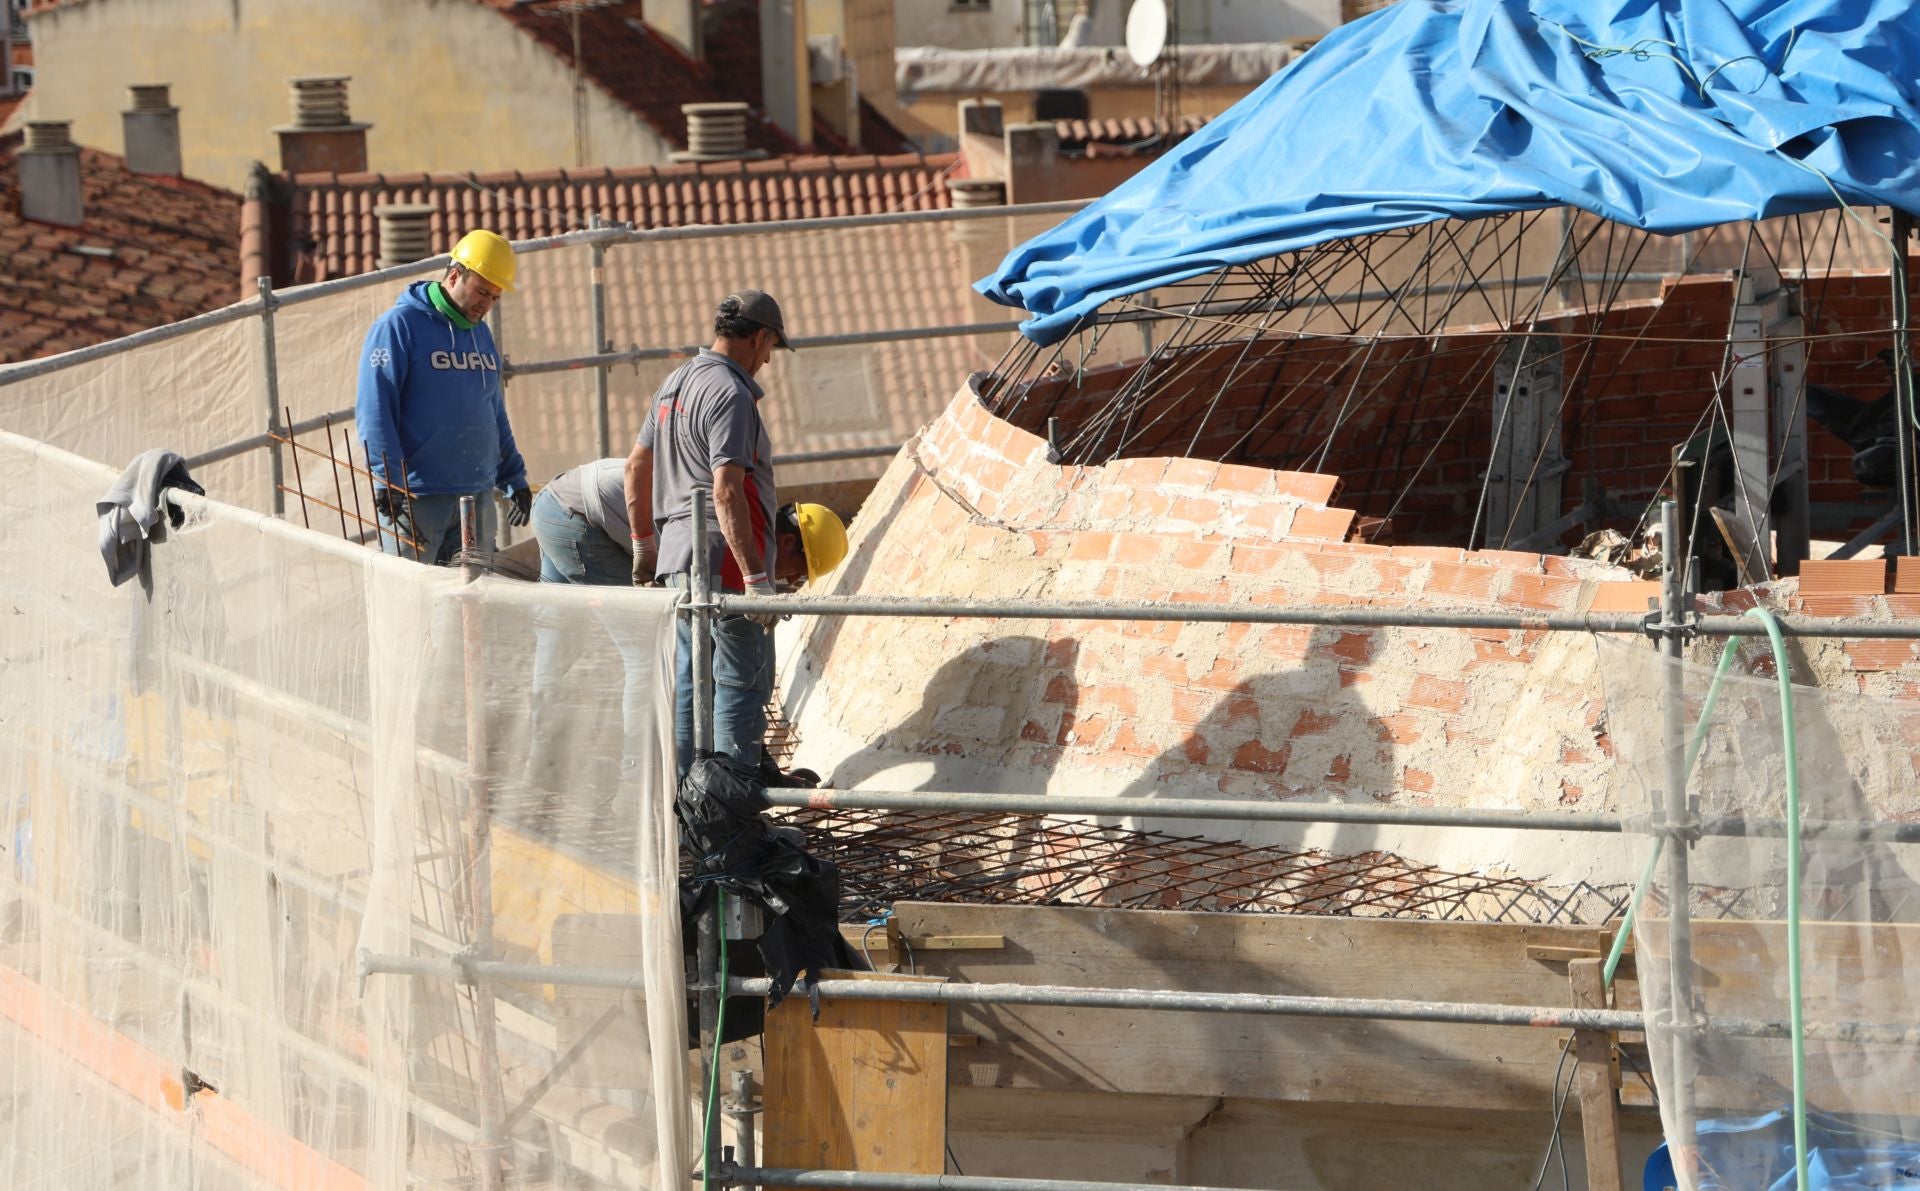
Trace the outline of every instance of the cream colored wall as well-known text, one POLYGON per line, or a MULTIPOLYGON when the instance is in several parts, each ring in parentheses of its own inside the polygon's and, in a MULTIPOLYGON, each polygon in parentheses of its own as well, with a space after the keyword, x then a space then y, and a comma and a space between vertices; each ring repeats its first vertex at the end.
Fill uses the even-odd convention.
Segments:
MULTIPOLYGON (((925 91, 904 103, 903 109, 918 125, 954 136, 957 104, 961 99, 992 99, 1002 103, 1006 124, 1032 122, 1035 96, 1032 92, 995 92, 975 94, 941 93, 925 91)), ((1156 116, 1157 100, 1152 86, 1133 87, 1099 87, 1088 89, 1090 112, 1095 119, 1150 118, 1156 116)), ((1185 87, 1181 93, 1183 114, 1216 117, 1252 91, 1252 86, 1227 87, 1185 87)))
POLYGON ((905 46, 929 45, 952 49, 983 49, 1026 45, 1024 29, 1025 0, 991 0, 989 10, 956 9, 952 0, 894 0, 894 18, 896 45, 905 46))
MULTIPOLYGON (((572 75, 566 65, 494 12, 468 0, 80 0, 34 17, 35 47, 44 67, 29 103, 33 118, 72 119, 77 140, 115 153, 123 149, 120 114, 132 83, 169 82, 181 115, 184 168, 187 175, 238 190, 252 160, 279 168, 278 143, 272 128, 290 122, 287 78, 300 75, 351 74, 350 107, 354 120, 369 122, 369 166, 376 171, 539 169, 573 165, 572 75)), ((664 164, 671 148, 651 128, 596 87, 590 90, 589 132, 594 165, 664 164)))

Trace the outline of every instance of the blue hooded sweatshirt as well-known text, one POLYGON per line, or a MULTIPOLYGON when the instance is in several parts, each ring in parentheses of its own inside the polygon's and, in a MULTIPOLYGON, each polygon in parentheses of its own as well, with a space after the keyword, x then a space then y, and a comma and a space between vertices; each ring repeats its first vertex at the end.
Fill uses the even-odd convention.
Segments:
POLYGON ((463 331, 432 305, 426 280, 411 284, 369 331, 359 359, 356 410, 356 430, 368 449, 371 469, 384 485, 390 468, 398 472, 404 459, 406 481, 414 495, 477 494, 497 487, 508 494, 526 484, 526 467, 513 438, 505 408, 499 356, 489 328, 483 322, 463 331))

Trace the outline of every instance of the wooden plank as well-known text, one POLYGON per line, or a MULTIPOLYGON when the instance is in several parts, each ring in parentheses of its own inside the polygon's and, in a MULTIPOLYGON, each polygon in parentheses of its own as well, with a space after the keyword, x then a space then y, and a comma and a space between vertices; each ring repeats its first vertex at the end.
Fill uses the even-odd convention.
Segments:
MULTIPOLYGON (((767 1166, 897 1173, 942 1174, 945 1168, 948 1057, 947 1005, 912 1002, 823 999, 817 1022, 806 997, 796 992, 766 1018, 762 1163, 767 1166)), ((907 977, 869 973, 828 973, 829 979, 900 979, 907 977)))
MULTIPOLYGON (((1004 934, 1005 950, 918 955, 919 971, 972 981, 1565 1005, 1569 994, 1563 974, 1528 957, 1528 947, 1574 948, 1596 954, 1609 942, 1603 928, 1031 907, 899 904, 895 912, 903 934, 1004 934)), ((1121 1092, 1532 1110, 1547 1099, 1563 1036, 1549 1031, 1496 1027, 1044 1007, 955 1005, 953 1029, 981 1035, 980 1045, 955 1057, 956 1086, 1121 1092)), ((1637 1008, 1637 989, 1622 988, 1623 1008, 1637 1008)))
POLYGON ((999 934, 985 935, 929 935, 905 937, 906 945, 915 951, 956 950, 1002 950, 1005 945, 1004 936, 999 934))
MULTIPOLYGON (((1605 1031, 1575 1030, 1572 1049, 1579 1063, 1576 1078, 1584 1140, 1588 1191, 1624 1191, 1625 1177, 1621 1154, 1619 1103, 1615 1095, 1619 1075, 1612 1035, 1605 1031)), ((1575 1008, 1608 1008, 1603 972, 1604 958, 1575 959, 1567 965, 1575 1008)))

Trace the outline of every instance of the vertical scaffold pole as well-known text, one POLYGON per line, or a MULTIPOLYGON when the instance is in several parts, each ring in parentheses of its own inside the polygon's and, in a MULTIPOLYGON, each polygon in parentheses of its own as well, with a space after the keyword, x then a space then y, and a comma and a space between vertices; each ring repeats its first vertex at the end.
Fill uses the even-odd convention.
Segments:
POLYGON ((1911 349, 1909 331, 1910 297, 1908 281, 1908 248, 1913 228, 1912 217, 1898 208, 1893 208, 1890 223, 1892 246, 1890 268, 1892 324, 1892 356, 1897 419, 1900 430, 1896 437, 1904 555, 1920 554, 1920 511, 1915 502, 1920 499, 1920 459, 1916 459, 1914 439, 1916 405, 1911 366, 1911 349))
POLYGON ((1695 1146, 1693 1087, 1694 1056, 1691 1052, 1695 1028, 1692 1002, 1689 855, 1692 817, 1687 792, 1687 731, 1682 668, 1688 610, 1686 592, 1690 545, 1683 545, 1677 502, 1662 501, 1662 578, 1660 650, 1666 658, 1662 704, 1666 791, 1658 838, 1664 839, 1663 858, 1668 899, 1670 1085, 1661 1093, 1674 1107, 1678 1136, 1671 1139, 1677 1148, 1676 1161, 1691 1164, 1695 1146))
MULTIPOLYGON (((594 355, 609 352, 606 330, 606 303, 604 277, 605 249, 601 242, 596 241, 590 246, 591 260, 591 323, 594 355)), ((595 422, 597 458, 605 458, 611 454, 608 365, 602 363, 594 366, 595 388, 595 422)), ((604 223, 597 214, 590 218, 590 227, 597 229, 604 223)))
MULTIPOLYGON (((490 840, 490 790, 485 774, 485 743, 482 626, 472 590, 463 593, 461 609, 466 726, 467 764, 460 785, 465 836, 463 900, 471 936, 468 954, 477 959, 494 959, 490 840)), ((505 1185, 503 1162, 506 1156, 505 1101, 498 1047, 497 1015, 490 983, 476 978, 465 981, 473 1004, 479 1074, 479 1141, 476 1147, 478 1186, 484 1191, 502 1191, 505 1185)), ((483 573, 478 546, 478 505, 475 496, 461 496, 459 504, 462 574, 469 585, 483 573)))
MULTIPOLYGON (((267 412, 266 432, 272 437, 288 433, 281 425, 275 318, 274 313, 277 303, 270 276, 259 276, 256 282, 262 303, 263 379, 267 412)), ((285 510, 284 478, 285 468, 282 443, 270 438, 268 445, 271 488, 272 511, 277 516, 283 515, 285 510)))
MULTIPOLYGON (((712 611, 713 588, 709 532, 708 493, 696 488, 692 495, 691 522, 692 546, 689 607, 691 644, 692 728, 696 756, 713 748, 712 611)), ((720 925, 717 896, 703 898, 696 927, 696 952, 702 1105, 711 1104, 718 1091, 715 1085, 721 1074, 715 1060, 720 995, 718 946, 720 925)), ((704 1107, 702 1115, 703 1169, 711 1177, 719 1170, 717 1131, 708 1129, 704 1107)))

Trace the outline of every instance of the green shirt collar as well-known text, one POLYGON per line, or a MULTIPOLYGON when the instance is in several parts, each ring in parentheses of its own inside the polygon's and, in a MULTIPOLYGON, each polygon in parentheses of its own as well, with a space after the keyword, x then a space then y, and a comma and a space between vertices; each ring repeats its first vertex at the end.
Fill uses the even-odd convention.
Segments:
POLYGON ((439 281, 431 281, 427 290, 429 299, 435 309, 448 318, 459 331, 471 331, 476 323, 465 316, 446 294, 439 281))

